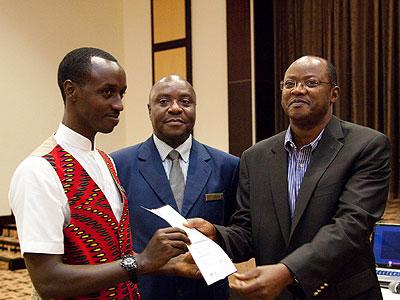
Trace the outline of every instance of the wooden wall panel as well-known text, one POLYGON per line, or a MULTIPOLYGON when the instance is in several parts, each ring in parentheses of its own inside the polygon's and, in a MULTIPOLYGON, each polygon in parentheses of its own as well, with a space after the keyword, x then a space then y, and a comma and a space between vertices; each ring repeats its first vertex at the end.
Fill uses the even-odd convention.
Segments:
POLYGON ((275 86, 275 77, 274 66, 275 62, 274 51, 274 30, 273 23, 274 19, 273 12, 274 1, 254 0, 254 44, 255 88, 256 142, 269 137, 276 133, 275 126, 276 109, 282 109, 280 105, 280 92, 279 87, 275 86))
POLYGON ((185 0, 153 0, 153 24, 154 28, 153 35, 154 43, 159 43, 166 42, 174 40, 183 39, 186 37, 185 26, 185 0))
POLYGON ((152 0, 151 5, 152 29, 152 51, 153 73, 153 82, 168 74, 177 74, 181 76, 191 83, 192 83, 191 24, 191 0, 152 0))
POLYGON ((240 156, 243 151, 252 145, 252 121, 251 74, 251 31, 250 0, 240 0, 232 1, 226 0, 227 12, 227 36, 228 74, 229 135, 229 153, 240 156))
POLYGON ((186 73, 186 48, 184 47, 177 48, 155 52, 154 59, 154 77, 155 81, 156 81, 167 75, 171 74, 175 74, 180 76, 186 79, 187 74, 186 73))

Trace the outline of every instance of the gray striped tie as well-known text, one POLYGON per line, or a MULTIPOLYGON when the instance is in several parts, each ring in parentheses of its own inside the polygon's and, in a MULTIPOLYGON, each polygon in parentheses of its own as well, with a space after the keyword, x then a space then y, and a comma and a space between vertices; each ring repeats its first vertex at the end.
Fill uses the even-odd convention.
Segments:
POLYGON ((177 205, 180 212, 182 210, 183 200, 185 185, 184 178, 182 170, 180 166, 179 160, 180 156, 179 152, 175 150, 171 150, 171 151, 168 155, 169 159, 171 159, 172 163, 172 165, 169 176, 170 185, 177 205))

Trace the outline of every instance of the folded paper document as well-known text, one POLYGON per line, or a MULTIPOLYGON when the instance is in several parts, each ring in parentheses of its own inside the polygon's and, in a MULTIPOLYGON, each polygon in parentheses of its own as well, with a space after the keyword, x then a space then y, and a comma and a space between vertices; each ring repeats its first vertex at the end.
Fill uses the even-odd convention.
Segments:
POLYGON ((237 269, 228 256, 218 244, 208 238, 197 230, 192 228, 188 228, 183 225, 187 220, 182 216, 169 205, 165 205, 157 209, 151 209, 143 208, 157 215, 169 223, 171 226, 181 228, 187 233, 191 243, 188 248, 195 262, 203 276, 207 284, 210 285, 217 281, 225 278, 231 274, 237 271, 237 269))

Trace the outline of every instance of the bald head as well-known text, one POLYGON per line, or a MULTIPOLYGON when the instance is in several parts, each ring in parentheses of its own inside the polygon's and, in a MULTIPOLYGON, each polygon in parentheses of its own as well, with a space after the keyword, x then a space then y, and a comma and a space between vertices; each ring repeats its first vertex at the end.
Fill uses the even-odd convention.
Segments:
POLYGON ((189 90, 191 91, 194 101, 196 101, 196 95, 194 90, 191 84, 187 81, 178 75, 172 74, 164 77, 157 81, 153 86, 150 91, 149 96, 149 105, 154 97, 155 93, 156 93, 161 89, 168 87, 179 86, 185 87, 189 90))
POLYGON ((307 55, 308 56, 303 56, 296 60, 291 64, 287 70, 288 70, 294 65, 300 64, 301 65, 306 65, 318 67, 323 69, 328 78, 330 83, 334 86, 338 85, 337 80, 337 74, 336 69, 331 62, 326 59, 317 56, 307 55))

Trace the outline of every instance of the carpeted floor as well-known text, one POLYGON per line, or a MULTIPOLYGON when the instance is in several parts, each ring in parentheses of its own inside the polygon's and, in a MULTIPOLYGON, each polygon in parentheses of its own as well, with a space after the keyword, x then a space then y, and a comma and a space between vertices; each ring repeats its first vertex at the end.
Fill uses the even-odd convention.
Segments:
POLYGON ((32 287, 30 279, 28 273, 26 269, 22 270, 11 271, 7 270, 8 264, 0 261, 0 300, 6 300, 29 299, 30 297, 32 287))
MULTIPOLYGON (((31 292, 32 286, 27 270, 23 270, 11 271, 7 270, 7 264, 3 262, 0 262, 0 300, 11 300, 30 299, 29 298, 31 292)), ((382 221, 386 223, 400 223, 400 199, 396 199, 388 202, 386 210, 382 221)), ((240 269, 248 269, 244 263, 240 269)))

